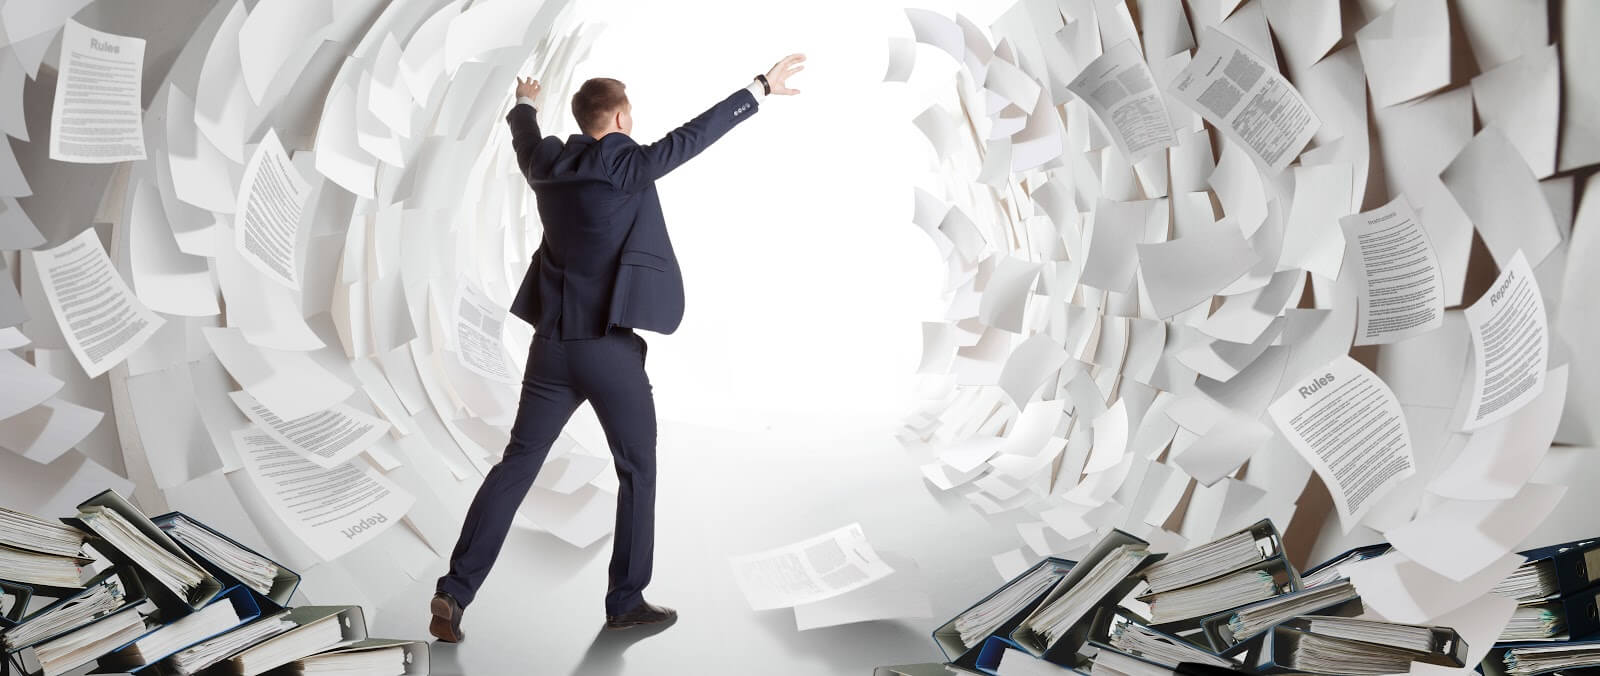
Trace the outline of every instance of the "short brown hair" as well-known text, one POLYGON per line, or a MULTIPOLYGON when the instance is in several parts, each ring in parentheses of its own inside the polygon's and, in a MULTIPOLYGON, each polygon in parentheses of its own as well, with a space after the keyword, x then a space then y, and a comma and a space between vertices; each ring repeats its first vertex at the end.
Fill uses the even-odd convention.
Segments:
POLYGON ((591 134, 605 127, 607 120, 628 102, 623 83, 613 78, 597 77, 585 81, 572 99, 572 110, 581 130, 587 134, 591 134))

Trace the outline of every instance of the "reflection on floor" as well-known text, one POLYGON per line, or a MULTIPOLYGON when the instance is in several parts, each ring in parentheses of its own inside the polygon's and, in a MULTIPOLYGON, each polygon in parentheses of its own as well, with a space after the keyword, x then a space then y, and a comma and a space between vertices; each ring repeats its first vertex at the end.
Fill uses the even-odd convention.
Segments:
MULTIPOLYGON (((1000 582, 989 557, 1020 541, 1007 522, 988 523, 956 495, 937 495, 915 469, 920 460, 893 439, 894 417, 879 416, 856 423, 829 421, 827 430, 802 421, 773 421, 770 425, 721 430, 663 419, 658 436, 658 529, 653 580, 645 595, 651 602, 679 609, 679 622, 663 630, 602 631, 610 537, 580 550, 542 532, 514 528, 495 568, 464 617, 462 644, 433 644, 433 675, 571 674, 585 676, 724 674, 820 675, 869 674, 876 665, 938 660, 941 656, 929 637, 932 628, 966 607, 1000 582), (934 617, 863 623, 799 632, 791 610, 751 611, 731 578, 727 557, 780 545, 832 529, 859 520, 875 548, 913 556, 931 582, 934 617)), ((373 635, 427 637, 427 603, 433 592, 432 579, 417 583, 375 613, 373 635)))

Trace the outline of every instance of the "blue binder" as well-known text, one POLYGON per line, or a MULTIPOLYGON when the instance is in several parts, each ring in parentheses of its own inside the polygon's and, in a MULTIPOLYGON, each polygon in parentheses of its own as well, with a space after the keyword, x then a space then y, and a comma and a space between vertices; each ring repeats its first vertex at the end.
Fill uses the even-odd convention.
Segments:
POLYGON ((123 604, 113 611, 96 618, 87 623, 45 636, 7 649, 7 654, 15 654, 26 648, 55 639, 83 626, 139 606, 147 600, 146 591, 142 583, 142 579, 132 567, 119 566, 102 571, 90 580, 85 588, 62 598, 41 609, 22 618, 15 626, 21 626, 43 614, 89 594, 92 590, 114 575, 120 583, 124 594, 123 604))
POLYGON ((1519 553, 1529 559, 1522 566, 1547 565, 1551 567, 1557 580, 1558 590, 1556 594, 1546 598, 1568 595, 1591 585, 1600 577, 1600 537, 1581 540, 1532 549, 1519 553))
POLYGON ((1549 645, 1565 642, 1583 642, 1591 640, 1600 640, 1600 584, 1588 589, 1555 599, 1524 604, 1526 606, 1540 606, 1547 607, 1561 616, 1566 628, 1566 633, 1548 640, 1501 642, 1495 644, 1501 647, 1515 647, 1549 645))
POLYGON ((980 648, 974 666, 977 671, 990 676, 995 676, 1003 660, 1025 660, 1040 661, 1047 665, 1046 669, 1056 669, 1062 674, 1088 674, 1088 672, 1074 668, 1044 661, 1031 655, 1025 650, 1007 637, 995 635, 987 638, 980 648))
POLYGON ((19 623, 26 613, 26 608, 32 597, 33 593, 31 587, 23 584, 4 581, 0 581, 0 595, 8 599, 5 613, 0 615, 0 629, 8 628, 19 623))
MULTIPOLYGON (((119 647, 114 651, 99 658, 99 668, 89 673, 100 674, 128 674, 144 672, 172 654, 238 627, 259 617, 261 610, 251 590, 243 585, 236 585, 228 589, 209 604, 230 603, 241 620, 229 628, 209 635, 161 655, 141 655, 133 644, 164 628, 165 624, 154 627, 139 637, 119 647)), ((148 673, 158 673, 153 669, 148 673)))
MULTIPOLYGON (((175 511, 155 517, 151 520, 164 531, 169 530, 178 518, 182 518, 190 523, 207 531, 243 551, 272 563, 279 569, 272 586, 267 594, 261 594, 252 589, 261 605, 267 610, 288 609, 290 601, 301 580, 301 576, 275 561, 244 545, 187 514, 175 511)), ((249 587, 203 555, 176 539, 171 539, 186 551, 204 568, 228 586, 236 584, 249 587)))
MULTIPOLYGON (((957 667, 970 670, 974 669, 975 661, 983 644, 979 644, 969 648, 963 643, 955 626, 956 620, 974 607, 980 605, 1009 588, 1035 571, 1046 566, 1055 566, 1064 576, 1076 566, 1075 562, 1055 557, 1046 557, 970 606, 935 630, 931 636, 944 655, 947 662, 957 667)), ((1052 585, 1024 606, 1014 615, 999 625, 993 635, 1004 636, 1014 629, 1020 621, 1035 609, 1042 600, 1056 586, 1052 585)), ((1060 584, 1059 578, 1055 585, 1060 584)))

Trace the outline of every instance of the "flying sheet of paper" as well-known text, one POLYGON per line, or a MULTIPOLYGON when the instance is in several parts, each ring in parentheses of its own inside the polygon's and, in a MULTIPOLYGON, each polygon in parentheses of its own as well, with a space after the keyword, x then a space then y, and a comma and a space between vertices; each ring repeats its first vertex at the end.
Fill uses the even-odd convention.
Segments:
POLYGON ((1158 317, 1167 318, 1204 302, 1249 271, 1260 259, 1232 221, 1226 220, 1166 242, 1136 244, 1141 278, 1158 317))
POLYGON ((109 163, 146 159, 142 115, 141 87, 145 40, 100 32, 68 19, 62 34, 59 74, 50 123, 50 158, 59 161, 90 163, 109 163))
POLYGON ((123 450, 130 466, 137 463, 147 464, 157 488, 164 490, 182 484, 223 468, 223 462, 205 426, 189 365, 181 363, 167 368, 129 377, 126 381, 131 416, 136 422, 137 437, 123 450), (135 460, 133 442, 137 442, 142 458, 135 460))
POLYGON ((281 444, 321 467, 332 468, 344 463, 371 446, 389 430, 391 424, 343 404, 293 419, 282 419, 257 401, 245 390, 229 393, 235 404, 264 432, 281 444))
POLYGON ((1357 42, 1376 106, 1388 106, 1425 94, 1450 84, 1450 37, 1449 14, 1445 0, 1413 0, 1393 4, 1389 9, 1356 32, 1357 42))
POLYGON ((1041 265, 1021 258, 1007 256, 1000 260, 983 291, 979 306, 978 317, 984 324, 1014 333, 1022 333, 1022 322, 1029 295, 1041 265))
POLYGON ((1490 125, 1475 135, 1442 172, 1439 177, 1471 220, 1499 267, 1507 268, 1513 254, 1519 251, 1529 259, 1530 264, 1538 264, 1561 243, 1562 237, 1549 204, 1527 164, 1499 127, 1490 125))
POLYGON ((166 321, 140 303, 117 272, 93 228, 86 228, 75 237, 54 248, 30 252, 47 300, 71 350, 90 377, 98 377, 139 349, 166 321))
POLYGON ((1434 330, 1442 325, 1444 309, 1443 280, 1436 255, 1409 202, 1401 195, 1379 209, 1343 217, 1339 222, 1353 254, 1349 262, 1350 272, 1365 281, 1359 285, 1356 346, 1391 343, 1434 330))
POLYGON ((83 440, 101 422, 104 412, 78 405, 57 396, 17 415, 0 419, 0 447, 41 464, 49 464, 83 440))
POLYGON ((236 381, 258 401, 281 418, 294 419, 329 408, 348 398, 355 388, 320 365, 308 353, 254 347, 247 342, 241 329, 206 327, 200 331, 217 358, 236 381))
POLYGON ((457 284, 456 338, 457 356, 462 366, 485 377, 502 382, 518 382, 518 377, 505 351, 502 335, 506 310, 495 303, 474 285, 463 279, 457 284))
MULTIPOLYGON (((1600 81, 1593 77, 1596 68, 1600 66, 1600 41, 1581 39, 1559 39, 1562 74, 1562 106, 1558 170, 1564 171, 1600 162, 1600 81)), ((1563 35, 1582 35, 1582 31, 1600 21, 1600 6, 1585 0, 1561 0, 1559 12, 1563 35)))
POLYGON ((292 289, 301 288, 296 257, 302 212, 311 186, 291 163, 274 130, 269 128, 247 164, 239 193, 234 245, 242 257, 271 280, 292 289))
POLYGON ((1168 91, 1198 113, 1225 135, 1243 145, 1257 163, 1275 173, 1287 166, 1314 136, 1320 121, 1293 86, 1277 72, 1274 66, 1215 28, 1208 27, 1200 49, 1191 62, 1170 84, 1168 91))
POLYGON ((256 4, 239 29, 237 57, 240 63, 241 75, 253 101, 262 103, 270 85, 278 78, 296 78, 300 70, 289 66, 303 66, 305 62, 300 55, 308 51, 315 51, 315 41, 319 43, 333 20, 332 4, 305 0, 265 0, 256 4))
POLYGON ((319 467, 257 428, 233 432, 233 439, 244 466, 273 512, 285 526, 321 558, 330 561, 371 540, 385 530, 399 523, 414 502, 413 498, 359 459, 331 468, 319 467))
POLYGON ((1410 436, 1405 418, 1392 391, 1377 376, 1349 356, 1339 356, 1321 370, 1293 385, 1291 390, 1270 405, 1267 411, 1282 433, 1307 460, 1330 490, 1344 530, 1347 534, 1388 491, 1415 472, 1410 436))
POLYGON ((868 542, 859 523, 853 523, 829 532, 791 544, 760 552, 730 558, 736 581, 754 610, 763 610, 813 603, 858 589, 889 575, 895 571, 881 560, 868 542))
POLYGON ((1278 269, 1299 267, 1331 280, 1338 276, 1343 260, 1345 239, 1338 225, 1339 218, 1348 212, 1353 176, 1350 166, 1343 162, 1294 168, 1294 193, 1284 230, 1282 247, 1278 269))
POLYGON ((1099 118, 1123 155, 1136 162, 1156 151, 1176 145, 1178 141, 1163 100, 1143 56, 1132 40, 1124 40, 1107 50, 1090 64, 1068 85, 1068 89, 1084 100, 1099 118))
POLYGON ((1543 387, 1549 360, 1549 337, 1546 312, 1537 282, 1520 249, 1489 290, 1464 312, 1468 322, 1474 355, 1474 378, 1463 429, 1473 430, 1508 416, 1538 396, 1543 387))
POLYGON ((1549 516, 1567 490, 1567 486, 1533 483, 1528 483, 1512 498, 1504 500, 1440 500, 1411 522, 1383 532, 1396 549, 1413 561, 1453 580, 1464 580, 1492 565, 1511 550, 1549 516))
POLYGON ((1558 122, 1560 111, 1560 72, 1556 45, 1551 44, 1532 49, 1521 57, 1474 77, 1471 84, 1475 106, 1485 124, 1498 127, 1517 150, 1537 178, 1547 177, 1555 171, 1558 122))
POLYGON ((1525 561, 1525 557, 1515 554, 1507 554, 1471 577, 1457 581, 1434 572, 1397 551, 1392 550, 1384 555, 1349 564, 1339 566, 1338 571, 1353 582, 1365 605, 1389 621, 1404 623, 1424 623, 1467 604, 1488 591, 1525 561))
POLYGON ((1136 244, 1145 240, 1145 228, 1149 202, 1125 202, 1108 200, 1101 198, 1094 211, 1089 240, 1089 249, 1080 279, 1081 284, 1118 293, 1125 293, 1132 289, 1138 262, 1136 244))

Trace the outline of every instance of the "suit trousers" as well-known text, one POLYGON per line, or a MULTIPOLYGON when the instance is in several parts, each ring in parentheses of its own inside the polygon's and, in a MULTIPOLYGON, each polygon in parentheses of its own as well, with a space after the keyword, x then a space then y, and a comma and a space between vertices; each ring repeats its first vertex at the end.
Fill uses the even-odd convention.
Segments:
POLYGON ((657 425, 652 388, 645 371, 646 341, 630 327, 611 327, 606 334, 595 338, 565 340, 544 331, 535 332, 509 442, 500 461, 490 469, 471 503, 451 558, 449 572, 439 579, 436 589, 451 594, 463 607, 470 604, 494 563, 508 533, 514 513, 528 493, 555 440, 581 402, 590 401, 610 445, 619 482, 616 519, 605 606, 608 615, 620 615, 643 601, 642 591, 651 579, 653 552, 657 425))

